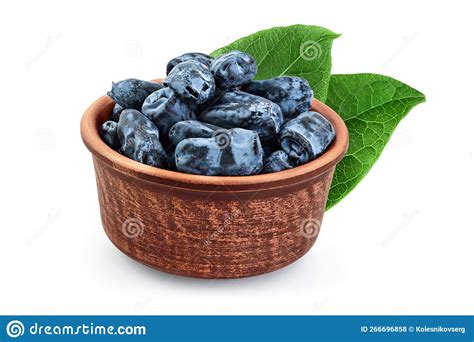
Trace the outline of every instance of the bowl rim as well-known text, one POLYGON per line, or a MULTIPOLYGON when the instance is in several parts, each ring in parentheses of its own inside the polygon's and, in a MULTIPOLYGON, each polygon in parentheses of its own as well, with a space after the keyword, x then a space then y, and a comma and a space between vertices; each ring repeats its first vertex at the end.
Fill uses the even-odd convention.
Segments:
MULTIPOLYGON (((335 130, 335 139, 324 153, 314 160, 294 168, 272 173, 244 176, 211 176, 190 174, 158 168, 140 163, 124 156, 112 149, 102 140, 99 134, 99 127, 107 117, 104 112, 109 113, 115 103, 108 95, 103 95, 88 107, 82 117, 80 127, 81 135, 83 142, 93 155, 118 170, 135 177, 158 183, 162 181, 171 182, 177 184, 215 186, 242 186, 286 184, 292 180, 312 178, 323 174, 337 164, 344 156, 348 147, 348 130, 343 120, 333 109, 316 99, 312 100, 311 110, 318 112, 331 122, 335 130)), ((161 82, 158 78, 155 82, 161 82)))

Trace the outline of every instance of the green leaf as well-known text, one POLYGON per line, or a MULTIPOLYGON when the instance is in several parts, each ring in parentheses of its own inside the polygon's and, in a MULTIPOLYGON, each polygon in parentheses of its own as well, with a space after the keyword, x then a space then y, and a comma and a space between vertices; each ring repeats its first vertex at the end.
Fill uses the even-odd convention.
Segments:
POLYGON ((347 75, 332 75, 326 103, 344 119, 349 132, 349 146, 347 154, 337 166, 329 194, 326 210, 332 207, 350 192, 363 178, 369 171, 381 154, 391 135, 398 124, 413 107, 425 101, 425 95, 405 84, 386 76, 374 74, 349 74, 347 75))
POLYGON ((331 64, 331 53, 332 41, 340 35, 319 26, 294 25, 286 27, 276 27, 261 31, 237 40, 229 45, 212 52, 211 56, 218 56, 233 50, 241 50, 254 57, 258 65, 258 71, 256 79, 266 79, 285 75, 305 78, 311 86, 314 92, 314 97, 323 101, 326 99, 330 76, 331 64))

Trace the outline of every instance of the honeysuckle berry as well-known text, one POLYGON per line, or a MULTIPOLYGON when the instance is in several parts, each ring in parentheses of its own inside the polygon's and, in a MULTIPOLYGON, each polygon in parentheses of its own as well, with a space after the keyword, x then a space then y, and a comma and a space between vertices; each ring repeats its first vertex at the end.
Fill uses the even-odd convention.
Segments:
POLYGON ((168 75, 175 66, 183 62, 190 60, 194 60, 202 63, 208 67, 211 65, 213 59, 211 56, 201 53, 194 52, 190 53, 186 53, 177 57, 174 58, 168 62, 166 69, 166 75, 168 75))
POLYGON ((175 66, 168 75, 163 83, 166 86, 171 88, 181 99, 197 105, 202 104, 210 99, 214 95, 215 89, 215 81, 208 67, 202 63, 195 60, 188 60, 175 66))
POLYGON ((257 72, 257 65, 252 56, 241 51, 232 51, 222 55, 212 61, 210 68, 214 76, 217 87, 221 89, 231 89, 245 84, 251 81, 255 76, 257 72))
POLYGON ((282 128, 279 134, 279 142, 281 147, 288 155, 291 161, 296 165, 303 164, 314 159, 323 153, 333 140, 335 136, 334 127, 324 116, 316 112, 310 111, 301 114, 285 123, 282 128))
POLYGON ((159 131, 155 124, 140 112, 132 109, 127 109, 122 112, 117 128, 117 134, 121 144, 120 151, 126 156, 136 161, 149 165, 159 167, 166 167, 167 163, 167 155, 160 142, 159 137, 159 131))
POLYGON ((285 76, 281 77, 278 77, 267 80, 256 80, 252 81, 243 87, 243 91, 263 97, 279 105, 284 118, 291 118, 303 112, 310 111, 311 103, 313 96, 313 92, 309 84, 306 80, 299 77, 292 77, 285 76))
POLYGON ((264 98, 240 91, 230 91, 224 93, 214 104, 199 115, 199 120, 224 128, 233 128, 238 127, 257 131, 262 141, 267 140, 275 136, 279 132, 283 119, 281 111, 278 105, 264 98))
POLYGON ((182 172, 203 175, 240 176, 256 174, 263 168, 263 152, 257 132, 238 128, 233 129, 220 131, 214 136, 210 138, 190 138, 182 140, 176 147, 175 158, 177 169, 182 172))
POLYGON ((162 141, 167 141, 169 131, 174 124, 178 122, 195 118, 194 112, 188 104, 179 98, 171 88, 165 87, 149 95, 143 103, 141 112, 152 121, 158 127, 162 141))
POLYGON ((214 132, 222 128, 217 126, 205 123, 195 120, 188 120, 184 121, 181 121, 172 126, 169 132, 169 140, 174 147, 181 141, 188 138, 209 138, 213 136, 214 132))
POLYGON ((137 79, 131 78, 129 79, 123 80, 112 84, 112 89, 106 94, 110 97, 124 109, 135 109, 140 110, 143 103, 146 98, 153 92, 163 88, 163 85, 159 83, 145 81, 137 79))

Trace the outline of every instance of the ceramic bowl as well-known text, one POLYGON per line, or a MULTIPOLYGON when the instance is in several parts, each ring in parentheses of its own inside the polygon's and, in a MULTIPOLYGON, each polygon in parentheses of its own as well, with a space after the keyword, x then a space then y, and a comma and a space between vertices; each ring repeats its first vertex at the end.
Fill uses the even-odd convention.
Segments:
POLYGON ((312 110, 319 112, 333 124, 337 137, 324 154, 309 163, 281 172, 249 176, 206 176, 186 174, 152 167, 134 161, 109 148, 100 138, 98 129, 111 113, 114 103, 108 96, 102 96, 87 109, 81 121, 81 131, 82 139, 92 155, 96 178, 102 224, 108 237, 117 248, 130 257, 144 264, 165 272, 200 278, 234 278, 252 276, 274 271, 292 263, 304 255, 314 245, 320 230, 328 194, 336 164, 343 158, 348 146, 348 132, 343 120, 331 108, 316 100, 312 101, 312 110))

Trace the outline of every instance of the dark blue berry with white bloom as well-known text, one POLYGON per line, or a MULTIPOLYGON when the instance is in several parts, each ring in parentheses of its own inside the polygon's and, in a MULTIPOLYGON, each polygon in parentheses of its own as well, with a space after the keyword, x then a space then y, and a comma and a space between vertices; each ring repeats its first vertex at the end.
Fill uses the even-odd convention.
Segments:
POLYGON ((140 110, 143 103, 146 98, 153 92, 163 88, 163 85, 159 83, 145 81, 137 79, 130 78, 130 79, 123 80, 116 83, 112 82, 112 89, 106 94, 109 96, 124 109, 135 109, 140 110))
POLYGON ((199 120, 224 128, 231 128, 238 127, 257 131, 262 141, 270 139, 278 134, 283 120, 282 114, 278 105, 264 98, 243 92, 239 91, 230 91, 224 93, 213 105, 200 114, 199 120))
POLYGON ((193 52, 191 53, 186 53, 177 57, 174 58, 168 62, 166 70, 166 74, 168 75, 175 66, 183 62, 190 60, 194 60, 200 62, 208 67, 210 67, 211 63, 212 63, 213 57, 210 56, 202 53, 193 52))
POLYGON ((293 167, 291 163, 290 159, 288 155, 285 151, 281 150, 277 150, 264 159, 264 165, 261 173, 269 173, 282 171, 293 167))
POLYGON ((217 87, 223 89, 229 89, 237 87, 250 82, 255 76, 257 72, 257 64, 253 57, 241 51, 232 51, 222 55, 212 61, 210 68, 215 78, 217 87))
POLYGON ((324 116, 319 113, 310 111, 300 114, 295 118, 288 121, 284 124, 279 134, 279 142, 281 147, 289 156, 292 163, 296 165, 303 164, 316 158, 324 152, 334 139, 335 135, 334 127, 324 116))
POLYGON ((194 113, 189 105, 178 97, 171 88, 166 87, 149 95, 144 102, 142 108, 142 113, 156 124, 159 130, 162 141, 166 141, 171 127, 178 122, 195 118, 194 113))
POLYGON ((167 164, 167 156, 159 140, 159 131, 155 124, 140 112, 132 109, 127 109, 122 112, 117 128, 117 134, 121 144, 120 151, 126 156, 141 163, 157 167, 165 167, 167 164))
POLYGON ((213 136, 214 132, 222 128, 217 126, 197 121, 198 120, 187 120, 176 123, 170 130, 169 133, 169 140, 174 147, 181 141, 188 138, 209 138, 213 136))
POLYGON ((195 60, 188 60, 177 65, 173 68, 166 78, 163 84, 173 89, 176 94, 184 100, 197 105, 202 104, 210 99, 214 95, 215 89, 215 83, 214 78, 207 66, 195 60))
POLYGON ((117 133, 117 126, 118 126, 117 122, 111 121, 107 121, 101 126, 100 131, 100 135, 106 144, 110 147, 115 150, 118 150, 121 146, 117 133))
POLYGON ((299 77, 292 77, 284 76, 282 77, 278 77, 267 80, 254 80, 247 84, 243 89, 246 92, 263 97, 279 105, 283 114, 284 118, 291 118, 303 112, 310 110, 313 92, 309 84, 306 80, 299 77))
POLYGON ((175 153, 176 166, 179 171, 194 174, 205 175, 238 176, 257 174, 263 168, 263 152, 257 132, 237 128, 227 130, 222 130, 210 138, 190 138, 183 140, 177 145, 175 153))

